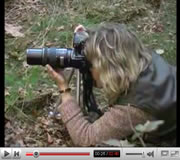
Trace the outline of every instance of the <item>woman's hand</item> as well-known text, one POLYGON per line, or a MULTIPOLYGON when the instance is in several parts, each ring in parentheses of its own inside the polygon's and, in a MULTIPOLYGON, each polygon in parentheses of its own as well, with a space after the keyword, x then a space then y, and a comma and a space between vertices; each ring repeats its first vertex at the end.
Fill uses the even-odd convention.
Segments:
POLYGON ((49 65, 47 65, 48 72, 52 79, 57 83, 58 87, 60 90, 64 90, 68 88, 69 87, 64 75, 62 70, 60 69, 55 70, 49 65))
MULTIPOLYGON (((47 65, 48 72, 49 74, 52 78, 57 83, 58 87, 61 91, 63 91, 68 88, 69 88, 69 86, 65 78, 62 70, 60 69, 55 70, 49 65, 47 65)), ((62 97, 62 102, 65 102, 69 100, 70 99, 72 99, 72 97, 70 93, 71 92, 65 92, 61 95, 62 97)))

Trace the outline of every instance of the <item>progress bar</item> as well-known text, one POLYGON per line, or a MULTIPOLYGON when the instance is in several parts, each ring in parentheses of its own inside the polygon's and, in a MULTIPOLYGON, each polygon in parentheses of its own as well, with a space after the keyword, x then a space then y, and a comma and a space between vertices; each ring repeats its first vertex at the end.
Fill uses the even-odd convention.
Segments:
MULTIPOLYGON (((41 152, 40 151, 39 156, 90 156, 90 153, 88 152, 78 152, 80 153, 74 152, 41 152)), ((26 156, 33 156, 33 153, 26 153, 26 156)))

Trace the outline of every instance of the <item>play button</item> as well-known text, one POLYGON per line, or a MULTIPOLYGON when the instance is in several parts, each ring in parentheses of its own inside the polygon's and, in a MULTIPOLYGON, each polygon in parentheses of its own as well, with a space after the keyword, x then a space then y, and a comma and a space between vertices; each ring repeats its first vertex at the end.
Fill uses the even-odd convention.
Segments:
POLYGON ((7 157, 10 153, 5 150, 4 153, 4 157, 7 157))
POLYGON ((11 148, 4 148, 6 149, 2 149, 1 152, 1 158, 4 159, 11 159, 11 148))

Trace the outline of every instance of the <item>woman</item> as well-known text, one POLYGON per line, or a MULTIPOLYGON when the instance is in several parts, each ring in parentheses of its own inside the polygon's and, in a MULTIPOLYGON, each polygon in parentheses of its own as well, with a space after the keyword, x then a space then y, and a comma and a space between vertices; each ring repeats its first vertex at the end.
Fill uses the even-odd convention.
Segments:
POLYGON ((132 128, 139 124, 143 124, 148 120, 163 120, 164 124, 159 128, 158 132, 153 133, 156 136, 163 136, 171 133, 175 133, 176 129, 176 67, 171 66, 166 62, 160 56, 144 47, 135 34, 128 30, 124 25, 118 24, 105 24, 94 30, 87 30, 81 25, 76 28, 74 32, 84 32, 87 37, 84 50, 85 55, 87 59, 92 66, 90 69, 92 76, 96 83, 96 87, 102 88, 108 99, 111 106, 107 112, 93 123, 90 123, 84 116, 74 97, 70 93, 68 85, 62 73, 58 73, 48 66, 48 71, 52 78, 56 81, 59 88, 62 92, 62 103, 59 108, 62 118, 75 145, 82 146, 89 146, 97 144, 110 139, 122 139, 132 134, 133 132, 132 128))

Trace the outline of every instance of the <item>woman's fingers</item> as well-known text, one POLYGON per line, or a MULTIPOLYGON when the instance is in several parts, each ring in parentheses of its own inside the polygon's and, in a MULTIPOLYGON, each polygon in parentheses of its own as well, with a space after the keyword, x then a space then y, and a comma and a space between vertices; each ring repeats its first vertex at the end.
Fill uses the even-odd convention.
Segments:
POLYGON ((56 71, 49 65, 47 65, 48 72, 50 76, 51 76, 53 80, 55 80, 60 90, 66 90, 64 89, 68 88, 68 83, 67 83, 63 73, 62 70, 58 70, 56 71))
POLYGON ((48 72, 50 76, 54 79, 56 74, 52 67, 49 65, 47 65, 48 72))
POLYGON ((48 72, 51 77, 59 84, 64 83, 65 80, 64 79, 62 75, 57 73, 50 65, 47 65, 48 72))
POLYGON ((85 31, 86 30, 84 26, 80 24, 75 28, 74 33, 75 33, 79 31, 85 31))

